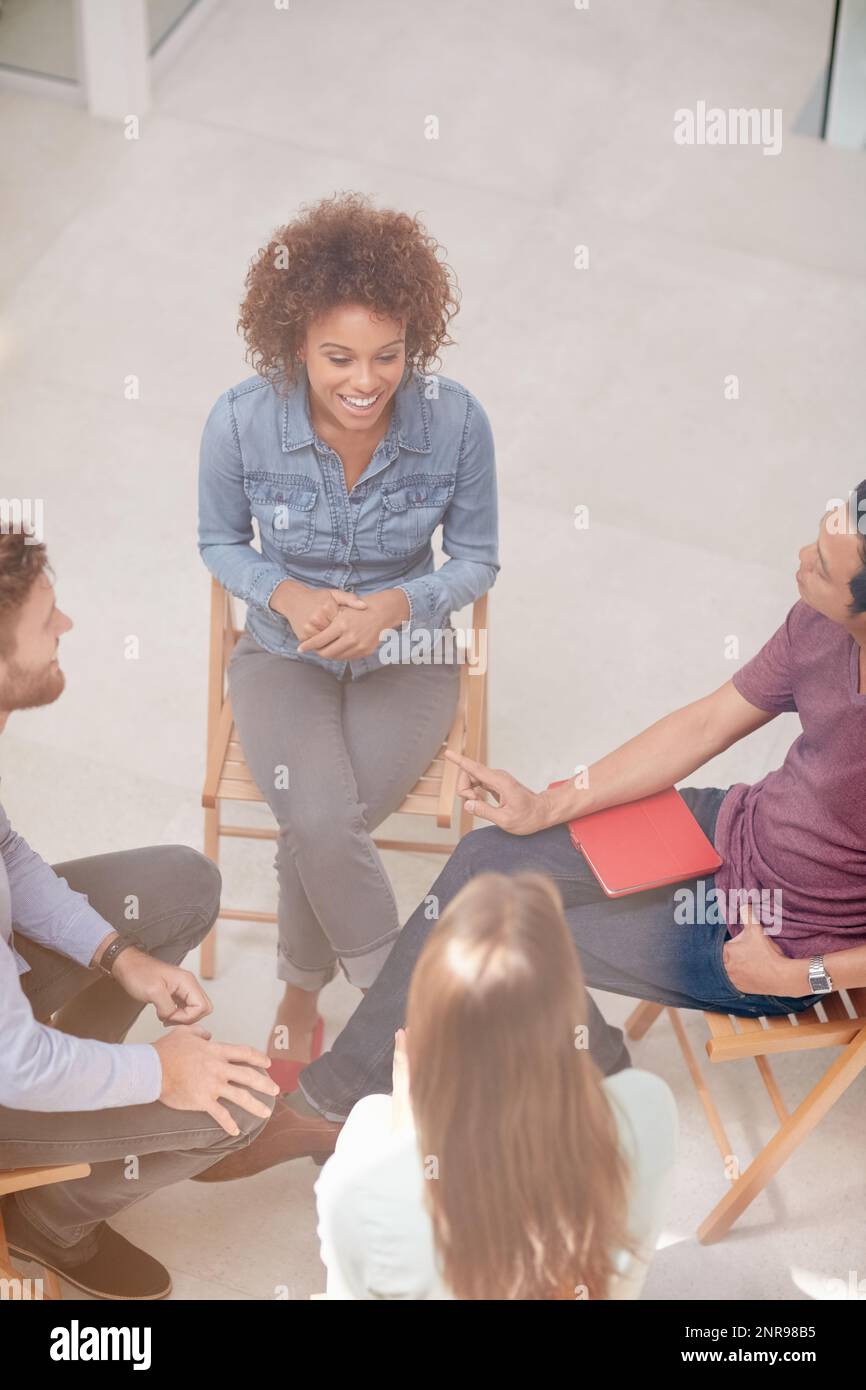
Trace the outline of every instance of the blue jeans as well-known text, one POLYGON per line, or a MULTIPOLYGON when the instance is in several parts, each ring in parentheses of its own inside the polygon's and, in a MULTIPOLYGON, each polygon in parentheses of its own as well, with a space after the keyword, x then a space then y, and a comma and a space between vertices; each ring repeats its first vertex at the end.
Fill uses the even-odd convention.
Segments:
MULTIPOLYGON (((675 891, 687 888, 700 895, 699 880, 614 899, 605 896, 581 853, 573 845, 566 824, 525 836, 515 836, 492 825, 473 831, 460 842, 430 891, 438 898, 439 914, 473 875, 490 870, 509 874, 531 870, 548 874, 560 890, 567 923, 578 950, 586 983, 601 990, 674 1006, 753 1016, 799 1012, 811 1006, 819 996, 786 997, 745 994, 732 983, 724 967, 723 947, 729 936, 725 923, 679 924, 675 919, 675 891)), ((395 1030, 403 1025, 411 975, 434 922, 427 918, 423 902, 405 924, 378 978, 328 1052, 301 1071, 301 1089, 309 1102, 330 1119, 343 1119, 358 1099, 370 1093, 390 1091, 395 1030)), ((606 1076, 631 1065, 622 1030, 606 1023, 591 997, 587 1022, 592 1056, 606 1076)), ((681 794, 712 841, 718 813, 727 788, 684 788, 681 794)), ((708 896, 715 885, 712 874, 703 878, 703 893, 708 896)))

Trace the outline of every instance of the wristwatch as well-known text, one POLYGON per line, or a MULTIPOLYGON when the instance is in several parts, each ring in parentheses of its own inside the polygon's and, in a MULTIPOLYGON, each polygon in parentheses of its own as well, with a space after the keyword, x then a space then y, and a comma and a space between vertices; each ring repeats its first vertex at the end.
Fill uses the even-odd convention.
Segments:
POLYGON ((119 935, 109 945, 102 954, 97 967, 107 975, 111 977, 114 963, 121 952, 127 948, 137 944, 134 940, 119 935))
POLYGON ((825 968, 822 954, 811 957, 809 966, 808 977, 810 986, 813 993, 822 994, 833 992, 834 986, 831 977, 825 968))

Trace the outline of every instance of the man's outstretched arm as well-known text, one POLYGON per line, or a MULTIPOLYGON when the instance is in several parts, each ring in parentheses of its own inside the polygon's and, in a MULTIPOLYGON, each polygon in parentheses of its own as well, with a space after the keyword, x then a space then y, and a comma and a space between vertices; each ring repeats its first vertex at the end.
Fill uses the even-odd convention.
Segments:
POLYGON ((750 704, 729 681, 714 692, 667 715, 589 767, 585 786, 575 786, 575 779, 568 779, 563 785, 534 793, 506 772, 492 769, 458 754, 444 754, 462 768, 457 790, 470 811, 514 834, 529 834, 613 806, 659 792, 683 779, 737 741, 772 720, 779 711, 767 711, 750 704), (492 792, 499 797, 499 806, 487 802, 485 793, 492 792))
POLYGON ((575 787, 573 778, 561 786, 541 793, 548 801, 547 825, 555 825, 595 811, 657 793, 689 776, 712 758, 774 718, 776 713, 757 708, 741 696, 731 680, 715 691, 665 716, 633 738, 589 767, 586 787, 575 787))

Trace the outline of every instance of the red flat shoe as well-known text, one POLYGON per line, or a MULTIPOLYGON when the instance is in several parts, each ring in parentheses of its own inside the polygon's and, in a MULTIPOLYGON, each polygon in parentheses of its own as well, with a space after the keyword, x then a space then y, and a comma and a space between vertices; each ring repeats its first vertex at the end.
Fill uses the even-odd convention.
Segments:
MULTIPOLYGON (((285 1059, 272 1059, 268 1073, 279 1086, 281 1094, 285 1095, 297 1091, 300 1072, 309 1065, 309 1061, 285 1059)), ((318 1015, 312 1035, 310 1062, 320 1056, 322 1051, 324 1028, 324 1019, 318 1015)))

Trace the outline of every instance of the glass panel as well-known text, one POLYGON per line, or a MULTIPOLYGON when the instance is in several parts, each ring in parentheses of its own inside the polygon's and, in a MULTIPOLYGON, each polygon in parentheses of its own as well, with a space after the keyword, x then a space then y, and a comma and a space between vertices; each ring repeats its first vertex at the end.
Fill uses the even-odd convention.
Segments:
POLYGON ((0 65, 73 82, 78 80, 76 25, 76 4, 69 0, 0 0, 0 65))
POLYGON ((839 5, 828 102, 826 136, 829 142, 846 148, 863 150, 866 145, 866 27, 866 0, 843 0, 839 5))
POLYGON ((186 12, 194 7, 198 0, 147 0, 149 40, 149 50, 151 55, 175 27, 186 12))

